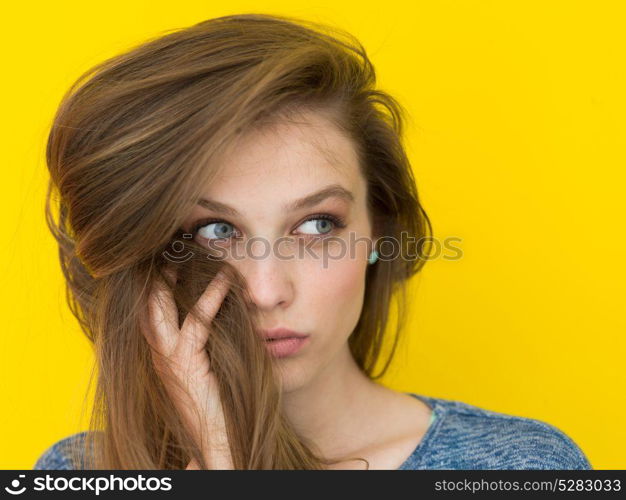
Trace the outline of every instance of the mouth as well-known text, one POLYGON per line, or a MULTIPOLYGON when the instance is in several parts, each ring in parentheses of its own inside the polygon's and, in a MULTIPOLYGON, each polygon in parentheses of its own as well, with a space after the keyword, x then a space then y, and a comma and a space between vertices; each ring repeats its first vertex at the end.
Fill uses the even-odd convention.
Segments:
POLYGON ((270 354, 276 358, 284 358, 295 354, 302 349, 305 345, 309 343, 310 339, 309 335, 298 332, 285 328, 276 328, 269 330, 260 330, 259 333, 264 340, 270 354))
POLYGON ((288 337, 276 339, 265 339, 266 346, 271 355, 276 358, 283 358, 294 355, 304 347, 309 341, 309 336, 304 337, 288 337))
POLYGON ((270 329, 265 329, 259 330, 259 333, 264 339, 277 340, 288 338, 303 338, 308 337, 308 335, 297 331, 282 327, 270 329))

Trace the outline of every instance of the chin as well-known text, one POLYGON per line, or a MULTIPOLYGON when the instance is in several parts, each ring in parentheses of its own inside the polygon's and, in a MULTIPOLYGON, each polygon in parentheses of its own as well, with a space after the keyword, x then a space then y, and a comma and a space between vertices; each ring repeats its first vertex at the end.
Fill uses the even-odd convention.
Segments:
POLYGON ((276 376, 279 378, 283 394, 287 394, 303 387, 310 381, 312 374, 306 369, 304 360, 300 358, 284 358, 276 360, 276 376))

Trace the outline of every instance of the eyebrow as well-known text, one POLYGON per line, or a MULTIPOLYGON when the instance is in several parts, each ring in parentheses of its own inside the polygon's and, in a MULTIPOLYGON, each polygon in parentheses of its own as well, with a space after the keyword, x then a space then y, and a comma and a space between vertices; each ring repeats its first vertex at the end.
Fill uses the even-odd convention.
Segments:
MULTIPOLYGON (((354 202, 354 196, 351 192, 338 184, 331 184, 311 194, 299 199, 293 201, 283 206, 283 211, 294 211, 315 206, 325 199, 332 197, 342 199, 350 203, 354 202)), ((239 212, 235 209, 225 204, 211 200, 201 198, 197 204, 206 209, 234 217, 240 216, 239 212)))

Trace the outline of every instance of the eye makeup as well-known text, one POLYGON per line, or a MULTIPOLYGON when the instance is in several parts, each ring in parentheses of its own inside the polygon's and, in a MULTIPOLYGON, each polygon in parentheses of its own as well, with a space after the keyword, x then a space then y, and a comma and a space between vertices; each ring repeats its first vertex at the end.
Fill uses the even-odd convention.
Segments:
MULTIPOLYGON (((330 232, 318 234, 311 234, 303 233, 300 235, 309 238, 316 238, 320 239, 333 234, 347 226, 347 224, 344 217, 328 213, 318 213, 309 216, 303 220, 299 222, 296 228, 309 221, 322 220, 327 220, 332 223, 333 227, 330 232)), ((234 225, 221 218, 209 217, 198 221, 193 224, 190 231, 193 236, 197 236, 200 229, 205 226, 216 223, 224 223, 234 227, 234 225)), ((230 238, 206 238, 204 239, 221 240, 233 239, 229 237, 230 238)), ((241 238, 241 234, 239 232, 236 238, 241 238)))

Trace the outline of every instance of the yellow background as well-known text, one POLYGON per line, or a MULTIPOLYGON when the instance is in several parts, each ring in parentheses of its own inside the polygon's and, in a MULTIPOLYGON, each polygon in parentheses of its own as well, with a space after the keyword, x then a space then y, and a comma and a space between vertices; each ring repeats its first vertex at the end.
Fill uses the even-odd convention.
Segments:
POLYGON ((30 468, 44 449, 55 441, 85 428, 87 420, 80 412, 92 360, 90 347, 67 309, 55 244, 45 225, 43 205, 47 175, 43 159, 47 128, 63 91, 89 66, 165 29, 181 28, 210 17, 246 12, 287 14, 338 25, 359 36, 376 66, 380 87, 396 96, 411 114, 406 140, 422 198, 438 238, 459 236, 464 257, 457 261, 433 260, 413 283, 414 301, 407 341, 385 383, 397 389, 463 401, 492 410, 544 420, 559 427, 577 442, 596 468, 626 468, 625 332, 624 308, 626 274, 624 262, 625 116, 624 4, 620 1, 348 1, 293 2, 289 1, 112 1, 105 4, 73 1, 25 3, 5 6, 0 35, 2 39, 2 213, 6 223, 0 252, 3 330, 0 343, 0 468, 30 468))

